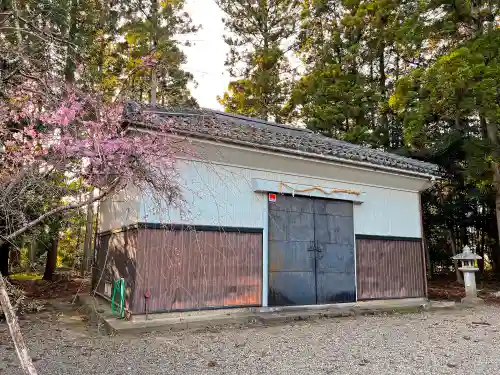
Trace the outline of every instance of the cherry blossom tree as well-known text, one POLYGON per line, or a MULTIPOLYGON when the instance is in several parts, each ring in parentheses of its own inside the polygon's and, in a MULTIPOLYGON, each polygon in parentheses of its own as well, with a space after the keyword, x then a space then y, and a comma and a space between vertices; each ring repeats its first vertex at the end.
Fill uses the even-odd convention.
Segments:
MULTIPOLYGON (((24 3, 17 0, 10 0, 4 7, 0 7, 0 250, 24 234, 35 231, 50 220, 60 220, 64 215, 112 195, 131 185, 150 194, 159 207, 182 202, 177 180, 176 160, 179 153, 186 154, 185 142, 169 138, 171 124, 145 114, 140 117, 145 126, 151 121, 155 127, 155 132, 141 132, 129 128, 123 114, 127 104, 123 99, 137 71, 147 75, 157 64, 154 51, 142 58, 141 63, 131 65, 129 71, 121 70, 119 76, 113 78, 113 89, 103 94, 98 93, 104 85, 85 80, 88 74, 87 67, 81 63, 89 52, 79 36, 76 24, 89 21, 74 18, 88 13, 70 12, 68 29, 66 19, 46 21, 46 17, 52 17, 59 12, 49 13, 35 2, 24 3)), ((4 312, 19 359, 26 374, 37 374, 22 338, 19 325, 11 306, 0 268, 0 304, 4 312)), ((104 58, 107 40, 102 34, 97 44, 91 46, 99 45, 97 70, 100 78, 104 77, 104 58)), ((104 1, 97 6, 99 24, 103 30, 113 29, 104 25, 111 11, 104 1)))
MULTIPOLYGON (((142 122, 154 121, 156 132, 140 132, 128 129, 123 119, 124 103, 103 104, 98 96, 85 95, 74 91, 66 95, 59 101, 48 101, 33 88, 38 86, 35 82, 26 81, 9 94, 9 100, 0 102, 0 210, 0 245, 10 242, 46 221, 106 197, 130 185, 152 194, 159 207, 180 202, 181 194, 177 183, 176 158, 179 153, 186 153, 184 142, 174 141, 169 136, 169 122, 161 123, 145 115, 140 117, 142 122)), ((11 319, 9 325, 19 355, 27 370, 32 367, 15 318, 8 307, 9 303, 0 273, 0 301, 6 317, 11 319)))
MULTIPOLYGON (((123 118, 124 104, 120 103, 103 104, 98 96, 85 95, 75 91, 65 94, 61 100, 46 100, 37 83, 29 80, 9 92, 9 100, 0 102, 0 209, 0 246, 33 229, 45 221, 101 199, 130 185, 152 193, 159 205, 172 204, 180 201, 181 196, 176 177, 176 155, 186 152, 182 142, 174 142, 169 136, 169 123, 159 123, 155 120, 156 132, 138 132, 127 128, 123 118), (88 194, 94 191, 98 194, 88 194)), ((9 316, 6 295, 0 288, 0 301, 7 317, 9 316)), ((142 117, 143 122, 150 121, 147 115, 142 117)), ((17 328, 13 325, 13 336, 17 328)))
MULTIPOLYGON (((183 151, 181 142, 173 144, 170 138, 165 136, 169 129, 169 123, 155 124, 158 131, 153 133, 130 132, 122 121, 123 105, 117 103, 102 105, 97 99, 73 93, 53 108, 47 108, 32 99, 22 100, 20 96, 13 96, 23 105, 13 109, 3 103, 0 109, 0 162, 3 167, 0 173, 0 215, 6 219, 0 230, 0 243, 9 241, 29 230, 50 216, 88 204, 128 185, 132 185, 157 194, 157 198, 170 204, 181 196, 175 181, 175 166, 176 154, 183 151), (34 192, 41 195, 54 198, 55 204, 49 207, 39 217, 30 217, 30 213, 25 206, 34 192), (72 198, 84 195, 95 188, 100 193, 84 201, 72 202, 72 198), (61 180, 74 182, 64 185, 61 180)), ((149 121, 146 115, 142 121, 149 121)))
MULTIPOLYGON (((130 185, 152 194, 159 206, 179 202, 181 197, 176 178, 176 155, 186 152, 183 142, 173 141, 169 135, 169 123, 154 121, 156 132, 139 132, 128 128, 123 116, 125 104, 118 99, 107 104, 98 94, 88 94, 62 84, 24 75, 17 85, 3 86, 3 97, 0 101, 0 203, 0 247, 9 243, 24 233, 31 231, 48 220, 61 218, 64 214, 102 199, 130 185)), ((28 355, 0 273, 0 303, 6 317, 17 352, 26 373, 35 374, 35 369, 28 355)), ((147 56, 144 60, 144 68, 154 66, 154 59, 147 56)), ((154 120, 145 115, 140 119, 144 123, 154 120)))

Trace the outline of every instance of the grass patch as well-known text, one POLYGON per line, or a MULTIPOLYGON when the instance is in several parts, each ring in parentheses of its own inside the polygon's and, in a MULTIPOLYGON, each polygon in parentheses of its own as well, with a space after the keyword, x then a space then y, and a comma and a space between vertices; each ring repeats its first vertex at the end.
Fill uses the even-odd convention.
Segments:
POLYGON ((14 280, 40 280, 42 279, 42 275, 38 273, 35 273, 26 272, 22 273, 17 273, 9 275, 10 278, 14 280))

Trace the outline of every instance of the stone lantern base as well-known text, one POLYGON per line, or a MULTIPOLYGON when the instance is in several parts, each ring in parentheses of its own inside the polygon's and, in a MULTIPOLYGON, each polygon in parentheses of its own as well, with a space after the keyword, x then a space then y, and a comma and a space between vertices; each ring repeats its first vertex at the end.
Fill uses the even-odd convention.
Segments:
POLYGON ((465 293, 466 297, 461 300, 462 304, 465 306, 476 306, 483 303, 482 299, 477 297, 477 291, 476 287, 475 274, 479 269, 475 267, 474 261, 478 260, 483 258, 476 254, 472 253, 468 246, 464 246, 463 252, 452 257, 453 260, 460 261, 463 265, 457 269, 463 273, 464 278, 465 293))
POLYGON ((472 307, 484 304, 484 300, 478 297, 465 297, 461 299, 461 301, 462 305, 466 307, 472 307))

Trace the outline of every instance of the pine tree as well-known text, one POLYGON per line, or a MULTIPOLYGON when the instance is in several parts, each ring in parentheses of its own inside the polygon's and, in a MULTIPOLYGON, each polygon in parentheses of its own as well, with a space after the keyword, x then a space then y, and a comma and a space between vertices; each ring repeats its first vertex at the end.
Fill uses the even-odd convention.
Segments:
POLYGON ((184 10, 184 0, 168 1, 151 0, 146 2, 142 1, 130 1, 121 5, 120 13, 125 21, 122 27, 118 28, 118 34, 123 35, 126 41, 113 47, 117 50, 112 52, 114 63, 122 71, 134 71, 129 80, 127 96, 140 101, 153 101, 158 104, 172 106, 197 106, 196 100, 190 95, 189 84, 193 82, 192 74, 182 69, 182 64, 186 63, 186 57, 180 47, 178 37, 191 34, 197 31, 199 27, 194 25, 189 15, 184 10), (137 69, 141 64, 141 58, 150 53, 157 64, 151 69, 137 69))
POLYGON ((290 38, 294 35, 298 11, 297 0, 215 0, 225 14, 224 22, 228 33, 224 38, 230 49, 226 62, 232 79, 227 90, 218 100, 224 107, 228 111, 269 120, 281 121, 283 112, 282 108, 289 94, 292 75, 288 55, 291 45, 290 38))
MULTIPOLYGON (((438 161, 448 173, 451 187, 447 189, 466 194, 468 200, 472 189, 484 192, 482 212, 496 212, 497 222, 497 232, 488 230, 490 238, 495 238, 497 244, 489 255, 500 272, 500 250, 498 246, 498 233, 500 226, 500 143, 498 137, 498 114, 500 110, 497 88, 500 84, 500 56, 498 48, 500 41, 500 32, 491 26, 472 37, 468 36, 459 43, 455 41, 451 44, 452 48, 427 66, 415 70, 399 80, 395 91, 390 100, 390 104, 394 111, 401 116, 404 125, 406 142, 415 150, 432 150, 438 161)), ((447 229, 449 233, 466 227, 466 218, 451 218, 447 220, 447 229)), ((468 234, 464 233, 465 240, 461 243, 467 243, 468 234)), ((455 205, 463 205, 459 200, 455 205)))
POLYGON ((376 102, 375 92, 369 76, 360 63, 359 44, 363 23, 361 19, 347 19, 346 15, 350 14, 344 5, 337 1, 306 1, 301 2, 300 30, 296 43, 296 47, 303 66, 304 74, 294 87, 293 93, 286 109, 292 112, 310 128, 331 137, 344 139, 360 143, 368 142, 372 113, 376 102))
POLYGON ((387 105, 387 101, 396 80, 407 71, 411 61, 421 47, 423 33, 418 22, 419 10, 422 6, 411 1, 381 0, 359 1, 310 1, 304 0, 302 5, 300 33, 297 39, 297 50, 305 68, 305 73, 294 89, 294 93, 288 107, 290 111, 295 110, 296 114, 311 128, 330 136, 360 143, 368 143, 387 149, 402 148, 402 126, 398 119, 392 116, 387 105))

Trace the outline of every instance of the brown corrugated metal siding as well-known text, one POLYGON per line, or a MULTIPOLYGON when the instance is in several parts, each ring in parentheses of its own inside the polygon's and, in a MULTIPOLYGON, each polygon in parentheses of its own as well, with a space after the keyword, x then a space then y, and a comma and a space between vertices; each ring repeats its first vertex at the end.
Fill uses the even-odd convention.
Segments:
POLYGON ((147 291, 152 295, 148 301, 148 312, 155 312, 185 309, 197 309, 221 307, 261 305, 262 277, 262 233, 253 233, 191 230, 187 231, 179 231, 163 229, 139 229, 140 250, 137 261, 138 269, 136 280, 136 300, 141 302, 134 305, 134 313, 145 313, 144 295, 147 291))
POLYGON ((112 283, 121 278, 125 278, 126 294, 126 299, 130 309, 134 309, 134 295, 137 265, 136 260, 138 245, 138 234, 136 229, 115 233, 105 233, 98 236, 97 245, 96 261, 93 270, 93 285, 97 286, 96 291, 104 296, 105 288, 105 283, 112 283))
POLYGON ((398 298, 425 297, 425 278, 423 270, 422 243, 421 239, 390 239, 360 238, 356 237, 357 296, 358 300, 369 299, 398 298))

